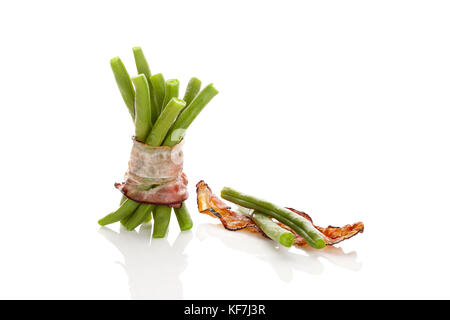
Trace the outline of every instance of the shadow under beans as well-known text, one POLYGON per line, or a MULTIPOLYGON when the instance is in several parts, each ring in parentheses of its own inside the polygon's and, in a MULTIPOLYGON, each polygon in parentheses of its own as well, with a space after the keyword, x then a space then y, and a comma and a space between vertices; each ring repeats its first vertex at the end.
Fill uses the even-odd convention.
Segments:
POLYGON ((322 258, 337 266, 350 270, 357 271, 361 269, 361 263, 356 261, 357 257, 356 252, 345 253, 340 247, 327 247, 320 250, 309 248, 286 248, 273 241, 264 238, 258 234, 251 234, 244 231, 240 232, 235 232, 224 230, 221 224, 200 224, 197 230, 197 236, 200 240, 209 236, 220 239, 226 246, 246 253, 255 256, 271 265, 281 280, 287 282, 292 281, 294 270, 298 270, 309 274, 316 275, 323 273, 325 267, 320 258, 322 258))
POLYGON ((120 234, 106 227, 100 228, 98 232, 118 249, 123 256, 123 263, 119 262, 127 274, 128 278, 130 293, 132 299, 183 299, 183 289, 180 275, 187 267, 187 257, 184 253, 187 246, 193 237, 192 231, 181 232, 171 246, 166 238, 160 239, 151 239, 152 223, 141 225, 139 231, 128 231, 121 226, 120 234))

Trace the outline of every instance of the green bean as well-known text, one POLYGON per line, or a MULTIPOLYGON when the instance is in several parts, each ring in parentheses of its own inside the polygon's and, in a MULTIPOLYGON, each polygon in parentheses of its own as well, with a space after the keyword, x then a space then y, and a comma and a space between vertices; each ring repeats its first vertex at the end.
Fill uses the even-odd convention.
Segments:
POLYGON ((239 207, 238 211, 253 220, 257 225, 268 237, 286 247, 291 247, 294 241, 294 237, 293 233, 281 227, 277 224, 269 217, 259 212, 245 208, 239 207))
POLYGON ((164 99, 165 95, 165 80, 162 74, 158 73, 159 74, 152 75, 150 78, 153 89, 154 96, 156 101, 155 109, 157 112, 155 113, 159 116, 160 112, 161 112, 164 99))
POLYGON ((153 212, 153 216, 155 221, 153 229, 153 238, 161 238, 165 237, 170 222, 171 210, 173 208, 163 205, 158 205, 153 212))
POLYGON ((152 127, 151 114, 151 106, 150 93, 148 83, 145 75, 141 74, 133 78, 132 79, 136 89, 135 108, 135 136, 138 141, 145 141, 145 140, 149 134, 152 127))
POLYGON ((141 204, 136 210, 130 217, 126 223, 125 226, 128 230, 133 230, 147 219, 149 214, 155 207, 155 205, 149 204, 141 204))
POLYGON ((149 223, 152 219, 152 212, 154 209, 152 211, 148 212, 148 213, 144 221, 144 223, 149 223))
POLYGON ((164 141, 163 145, 168 146, 172 146, 180 142, 183 138, 186 130, 201 111, 218 92, 213 85, 214 84, 210 84, 204 88, 185 109, 181 113, 172 127, 164 141))
POLYGON ((133 47, 133 52, 135 60, 135 62, 138 74, 144 74, 150 85, 150 82, 151 72, 149 66, 142 49, 141 47, 133 47))
MULTIPOLYGON (((120 221, 120 222, 126 229, 127 223, 132 217, 136 215, 137 210, 142 206, 145 206, 149 204, 140 204, 138 208, 132 214, 121 220, 120 221)), ((151 210, 149 210, 146 214, 144 218, 145 218, 143 222, 145 223, 150 222, 152 218, 151 214, 151 210)), ((127 199, 126 196, 125 198, 127 199)))
POLYGON ((153 127, 148 137, 147 136, 146 144, 153 146, 159 146, 163 141, 167 134, 167 133, 177 118, 181 111, 186 105, 184 101, 177 98, 172 98, 165 108, 164 108, 153 127))
POLYGON ((126 229, 126 224, 128 221, 133 215, 136 211, 136 209, 132 214, 120 220, 121 225, 123 225, 126 229))
POLYGON ((127 217, 133 213, 138 207, 139 203, 134 201, 130 201, 130 199, 124 201, 122 205, 119 208, 119 209, 112 213, 99 220, 98 223, 102 226, 104 226, 121 220, 127 217))
POLYGON ((110 60, 110 64, 118 87, 124 101, 134 122, 135 117, 134 108, 134 101, 135 93, 133 85, 129 75, 123 63, 119 57, 115 57, 110 60))
POLYGON ((172 98, 178 98, 179 94, 179 81, 176 79, 170 79, 165 82, 165 94, 161 110, 161 113, 172 98))
POLYGON ((289 210, 271 203, 246 194, 241 193, 228 187, 224 187, 221 192, 222 198, 247 208, 253 209, 276 219, 282 223, 290 227, 299 235, 305 239, 310 246, 319 249, 325 247, 325 242, 321 233, 314 227, 310 221, 299 215, 289 210))
POLYGON ((176 208, 174 209, 177 220, 181 231, 185 231, 189 230, 193 227, 193 223, 188 211, 188 210, 184 202, 183 201, 181 208, 176 208))
MULTIPOLYGON (((148 83, 146 79, 145 75, 140 75, 131 79, 136 87, 135 95, 136 97, 136 105, 135 128, 135 133, 136 137, 139 141, 143 141, 148 135, 151 129, 150 112, 151 106, 148 83)), ((121 199, 120 204, 121 205, 128 199, 124 194, 121 199)), ((126 219, 121 219, 121 224, 126 225, 126 219)))
POLYGON ((189 105, 198 93, 200 90, 201 86, 201 82, 198 78, 192 77, 189 81, 187 86, 183 100, 186 102, 186 105, 189 105))
MULTIPOLYGON (((126 221, 128 221, 128 219, 129 219, 131 215, 129 216, 128 216, 125 218, 120 220, 120 223, 124 226, 126 225, 126 221)), ((120 202, 120 206, 127 200, 129 199, 123 194, 122 195, 120 202)))
POLYGON ((154 124, 159 114, 158 113, 159 107, 157 107, 158 103, 155 96, 153 87, 151 81, 151 72, 147 61, 141 47, 133 47, 133 52, 135 60, 136 67, 138 74, 144 74, 147 80, 149 88, 150 94, 151 106, 152 104, 151 113, 151 118, 152 124, 154 124))

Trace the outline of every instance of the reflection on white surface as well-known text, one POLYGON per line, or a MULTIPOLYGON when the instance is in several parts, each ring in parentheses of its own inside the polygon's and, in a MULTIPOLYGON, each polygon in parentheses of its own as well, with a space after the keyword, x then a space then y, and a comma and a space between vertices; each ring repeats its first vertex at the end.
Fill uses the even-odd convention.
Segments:
POLYGON ((186 269, 187 263, 187 256, 183 253, 193 237, 192 232, 181 232, 171 247, 167 239, 151 239, 152 227, 152 223, 141 226, 138 232, 134 231, 128 231, 122 227, 119 234, 106 227, 100 228, 99 233, 109 241, 122 253, 124 260, 121 264, 126 272, 128 277, 130 293, 132 299, 179 299, 183 298, 183 287, 180 278, 180 274, 186 269))
POLYGON ((99 233, 118 249, 123 257, 123 262, 118 262, 123 268, 127 275, 131 299, 183 299, 185 296, 183 291, 185 283, 181 280, 181 274, 185 272, 195 279, 202 279, 202 283, 197 282, 197 286, 203 286, 209 297, 214 294, 207 290, 209 269, 218 266, 226 267, 230 270, 241 270, 239 264, 243 261, 241 254, 251 259, 256 258, 248 267, 257 268, 252 272, 257 275, 260 270, 274 270, 278 283, 295 283, 295 274, 299 272, 315 276, 323 274, 326 268, 335 266, 354 271, 361 270, 361 263, 357 261, 357 256, 356 252, 345 253, 341 248, 330 247, 320 250, 305 248, 287 248, 280 246, 275 241, 270 241, 257 234, 252 234, 244 232, 232 232, 224 230, 221 224, 204 223, 197 225, 195 234, 191 231, 179 233, 172 245, 167 238, 163 239, 151 239, 152 223, 140 226, 139 231, 128 231, 121 226, 120 232, 116 232, 106 227, 99 229, 99 233), (189 256, 194 267, 188 268, 188 255, 184 252, 191 243, 196 250, 189 249, 189 256), (230 259, 220 260, 222 255, 229 256, 230 259), (206 263, 198 263, 207 257, 206 263), (227 252, 231 248, 231 255, 227 252))
POLYGON ((344 253, 341 248, 333 247, 327 247, 321 250, 306 248, 301 249, 295 248, 289 249, 279 245, 273 241, 268 241, 259 235, 242 232, 235 232, 225 231, 221 225, 215 224, 200 224, 197 230, 197 236, 201 239, 208 237, 214 237, 220 239, 223 244, 230 248, 244 252, 249 255, 253 255, 271 265, 281 281, 288 282, 292 281, 294 270, 298 270, 310 274, 317 275, 323 273, 325 267, 320 258, 326 259, 334 265, 342 267, 350 270, 357 271, 361 269, 361 263, 356 260, 357 256, 356 252, 344 253))

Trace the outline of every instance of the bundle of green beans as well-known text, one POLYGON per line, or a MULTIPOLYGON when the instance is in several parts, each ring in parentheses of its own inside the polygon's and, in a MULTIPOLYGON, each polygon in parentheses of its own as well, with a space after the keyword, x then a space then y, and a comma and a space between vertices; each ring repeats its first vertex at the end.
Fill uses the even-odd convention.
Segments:
POLYGON ((267 236, 283 245, 288 247, 292 245, 294 240, 294 235, 289 231, 281 227, 271 219, 274 218, 283 224, 291 228, 296 233, 305 239, 308 244, 312 247, 318 249, 324 248, 326 244, 322 234, 314 227, 310 221, 299 215, 283 207, 278 206, 270 202, 245 194, 228 187, 224 187, 221 192, 221 197, 242 207, 252 209, 252 211, 239 210, 243 213, 251 218, 263 231, 267 236))
MULTIPOLYGON (((120 92, 135 125, 135 138, 151 146, 174 146, 183 139, 185 131, 201 111, 218 92, 211 83, 201 90, 201 81, 195 77, 191 78, 187 86, 183 99, 179 99, 179 81, 175 79, 165 80, 161 73, 152 75, 147 61, 141 48, 135 46, 133 50, 138 76, 131 78, 120 58, 115 56, 110 62, 113 73, 120 92)), ((142 223, 150 221, 153 215, 154 222, 153 233, 153 238, 161 238, 165 236, 169 225, 172 208, 164 205, 156 205, 140 203, 123 196, 119 208, 98 221, 101 226, 120 221, 129 230, 133 230, 142 223)), ((174 210, 181 231, 190 230, 193 225, 189 212, 184 202, 181 207, 174 210)))

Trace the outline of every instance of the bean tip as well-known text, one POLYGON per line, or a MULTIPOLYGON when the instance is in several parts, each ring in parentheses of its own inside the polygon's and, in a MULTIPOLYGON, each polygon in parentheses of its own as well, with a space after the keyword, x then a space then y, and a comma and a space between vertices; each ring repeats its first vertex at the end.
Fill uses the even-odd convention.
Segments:
POLYGON ((280 237, 280 244, 281 244, 286 247, 291 247, 293 245, 294 241, 294 235, 290 232, 288 233, 282 234, 280 237))
POLYGON ((116 56, 117 57, 112 57, 114 58, 110 59, 110 63, 113 64, 114 64, 121 61, 120 57, 116 56))
POLYGON ((325 240, 323 239, 319 239, 315 241, 315 248, 317 249, 321 249, 325 247, 326 245, 325 240))
POLYGON ((187 231, 192 229, 193 225, 193 223, 189 223, 191 224, 184 225, 183 227, 180 227, 180 230, 183 231, 187 231))
POLYGON ((212 89, 216 94, 219 92, 215 87, 213 83, 211 83, 207 85, 207 87, 212 89))

